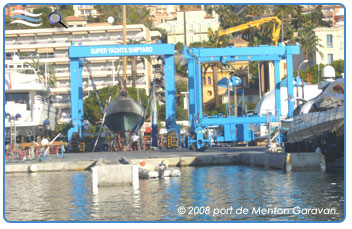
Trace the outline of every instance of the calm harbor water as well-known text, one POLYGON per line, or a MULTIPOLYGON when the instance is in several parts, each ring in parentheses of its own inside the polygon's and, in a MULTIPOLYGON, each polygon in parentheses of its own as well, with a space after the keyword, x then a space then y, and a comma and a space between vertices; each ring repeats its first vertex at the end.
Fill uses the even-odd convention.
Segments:
POLYGON ((218 166, 214 167, 192 167, 182 168, 182 176, 177 178, 168 178, 157 180, 140 180, 139 189, 134 189, 130 186, 123 186, 104 188, 99 188, 99 195, 92 195, 90 172, 62 172, 27 174, 5 174, 5 218, 10 221, 185 221, 320 221, 341 221, 344 217, 344 179, 342 170, 329 171, 325 173, 318 171, 299 171, 287 174, 279 170, 269 170, 244 166, 218 166))

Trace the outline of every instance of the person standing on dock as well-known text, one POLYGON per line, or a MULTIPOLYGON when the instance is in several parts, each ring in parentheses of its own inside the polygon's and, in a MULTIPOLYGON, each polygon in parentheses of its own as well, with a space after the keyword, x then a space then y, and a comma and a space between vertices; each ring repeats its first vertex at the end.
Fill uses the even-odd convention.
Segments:
POLYGON ((140 138, 138 135, 134 134, 132 136, 132 150, 134 151, 138 151, 138 142, 140 138))

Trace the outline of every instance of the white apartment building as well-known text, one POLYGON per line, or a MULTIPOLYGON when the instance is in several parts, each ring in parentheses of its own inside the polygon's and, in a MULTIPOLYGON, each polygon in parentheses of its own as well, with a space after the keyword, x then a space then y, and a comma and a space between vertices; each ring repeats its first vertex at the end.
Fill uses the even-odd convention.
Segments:
MULTIPOLYGON (((220 24, 218 20, 218 15, 213 11, 212 15, 207 14, 204 10, 196 8, 192 10, 186 11, 186 27, 187 45, 192 44, 190 43, 197 42, 208 41, 208 30, 210 29, 214 31, 218 30, 220 24)), ((178 42, 184 43, 184 13, 180 11, 176 13, 176 17, 168 20, 164 23, 160 24, 159 27, 167 31, 168 35, 167 40, 168 38, 168 43, 176 44, 178 42)))
POLYGON ((319 50, 323 53, 323 57, 322 57, 317 53, 315 53, 316 63, 317 64, 330 64, 335 60, 344 59, 344 26, 340 26, 338 27, 333 27, 329 28, 327 27, 315 28, 314 31, 316 35, 320 40, 320 44, 324 47, 319 47, 319 50))
MULTIPOLYGON (((81 42, 83 46, 88 45, 104 45, 121 44, 123 38, 122 25, 116 25, 112 26, 74 27, 68 29, 64 28, 29 29, 21 30, 5 30, 5 67, 10 67, 14 55, 18 55, 22 64, 38 60, 42 63, 53 66, 56 79, 56 84, 52 89, 54 105, 61 108, 66 114, 70 114, 70 74, 68 50, 72 42, 81 42)), ((89 58, 90 67, 94 81, 98 89, 116 84, 119 76, 122 78, 122 57, 102 57, 100 58, 89 58)), ((137 57, 137 75, 136 88, 145 88, 148 94, 149 91, 149 85, 154 76, 152 64, 143 58, 137 57)), ((151 31, 143 25, 139 24, 137 25, 127 25, 127 40, 140 40, 145 39, 145 43, 150 43, 161 38, 161 34, 156 31, 151 31)), ((89 77, 89 71, 85 66, 83 69, 83 91, 85 96, 93 90, 89 77)), ((130 58, 128 58, 127 73, 127 86, 131 86, 131 65, 130 58)))
POLYGON ((98 11, 94 8, 94 5, 73 5, 74 15, 76 17, 86 17, 90 16, 95 17, 99 16, 99 15, 98 11))

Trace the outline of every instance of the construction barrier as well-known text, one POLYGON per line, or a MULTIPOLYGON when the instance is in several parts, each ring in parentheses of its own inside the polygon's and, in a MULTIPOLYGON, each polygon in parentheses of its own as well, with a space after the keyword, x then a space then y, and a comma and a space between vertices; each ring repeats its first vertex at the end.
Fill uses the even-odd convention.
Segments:
POLYGON ((44 145, 32 143, 24 143, 20 144, 16 147, 12 145, 7 146, 7 150, 5 152, 5 162, 9 162, 11 160, 22 161, 39 159, 43 160, 50 156, 50 154, 55 154, 56 158, 63 157, 64 157, 65 147, 68 143, 60 142, 55 142, 49 145, 44 145))

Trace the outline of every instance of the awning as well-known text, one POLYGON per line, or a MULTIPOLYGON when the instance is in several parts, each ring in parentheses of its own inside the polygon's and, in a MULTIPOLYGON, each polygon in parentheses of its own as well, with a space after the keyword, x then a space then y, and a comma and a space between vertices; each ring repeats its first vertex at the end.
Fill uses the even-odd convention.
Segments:
POLYGON ((103 63, 107 62, 107 60, 89 60, 90 63, 103 63))
POLYGON ((106 33, 106 31, 104 30, 90 30, 89 33, 106 33))
POLYGON ((36 50, 37 49, 29 48, 25 48, 21 49, 18 51, 23 52, 35 52, 36 50))
POLYGON ((88 34, 88 31, 73 31, 72 34, 75 35, 84 34, 88 34))
POLYGON ((18 34, 5 34, 5 37, 18 37, 18 34))
POLYGON ((53 33, 49 32, 44 32, 42 33, 38 33, 37 36, 48 35, 53 35, 53 33))
POLYGON ((54 53, 54 48, 38 48, 37 51, 37 53, 54 53))
POLYGON ((54 34, 69 34, 69 31, 55 31, 54 34))
POLYGON ((33 33, 25 33, 23 34, 19 34, 21 38, 22 37, 35 36, 35 34, 33 33))
POLYGON ((56 47, 53 49, 58 50, 68 50, 69 47, 68 46, 64 46, 62 47, 56 47))
POLYGON ((5 49, 5 53, 14 52, 18 52, 18 49, 5 49))

